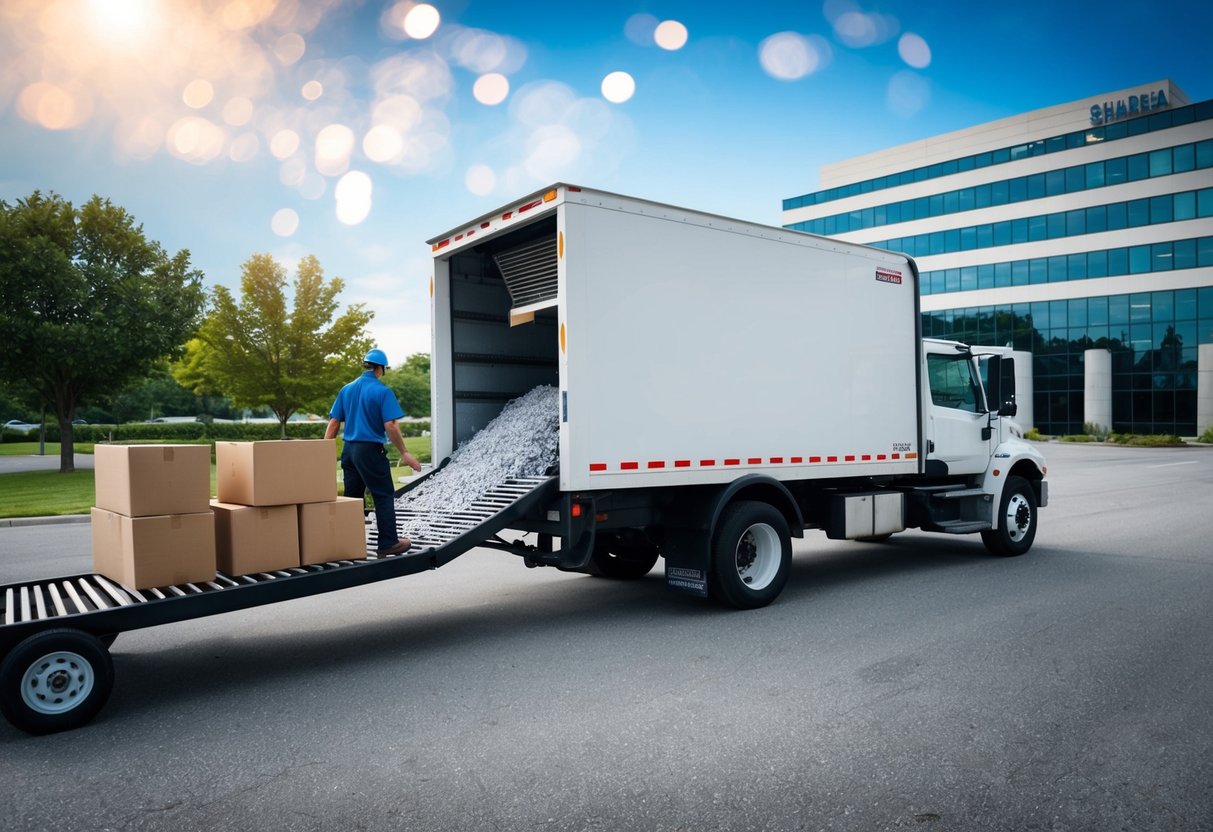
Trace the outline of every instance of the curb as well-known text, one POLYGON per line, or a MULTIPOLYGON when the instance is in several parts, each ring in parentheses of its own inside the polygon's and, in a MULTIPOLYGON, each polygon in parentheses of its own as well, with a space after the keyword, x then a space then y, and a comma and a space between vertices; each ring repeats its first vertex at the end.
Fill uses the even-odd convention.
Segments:
POLYGON ((60 516, 52 516, 0 519, 0 528, 20 527, 42 525, 81 524, 90 522, 90 515, 62 515, 60 516))

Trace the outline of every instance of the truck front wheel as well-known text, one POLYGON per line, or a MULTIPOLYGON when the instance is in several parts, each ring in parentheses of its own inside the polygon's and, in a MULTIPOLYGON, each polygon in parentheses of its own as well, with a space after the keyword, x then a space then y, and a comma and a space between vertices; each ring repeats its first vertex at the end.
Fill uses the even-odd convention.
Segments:
POLYGON ((111 657, 102 642, 91 634, 71 629, 53 629, 33 635, 18 644, 0 664, 0 712, 16 727, 30 734, 48 734, 80 727, 92 719, 108 699, 113 683, 113 667, 111 657))
POLYGON ((991 553, 1001 556, 1016 556, 1027 552, 1033 543, 1037 527, 1038 512, 1035 493, 1028 481, 1020 477, 1010 476, 1004 486, 997 517, 997 528, 981 532, 983 542, 991 553))
POLYGON ((711 544, 712 594, 717 601, 739 609, 752 609, 768 605, 780 594, 788 579, 791 561, 791 539, 786 519, 777 509, 765 503, 753 501, 741 501, 729 505, 722 513, 711 544))

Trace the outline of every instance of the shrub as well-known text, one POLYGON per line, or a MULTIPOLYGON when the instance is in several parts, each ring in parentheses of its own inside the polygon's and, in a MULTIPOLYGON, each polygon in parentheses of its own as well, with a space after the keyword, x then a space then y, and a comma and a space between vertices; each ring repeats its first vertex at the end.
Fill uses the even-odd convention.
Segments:
POLYGON ((1024 438, 1033 441, 1043 441, 1044 437, 1035 426, 1024 432, 1024 438))
POLYGON ((1199 442, 1213 444, 1213 423, 1205 429, 1198 439, 1199 442))
POLYGON ((1127 434, 1110 434, 1108 441, 1121 445, 1151 447, 1177 447, 1185 444, 1179 436, 1173 435, 1149 435, 1127 434))
POLYGON ((1059 441, 1065 442, 1082 443, 1089 443, 1102 441, 1100 438, 1093 435, 1084 433, 1085 434, 1069 435, 1060 436, 1059 441))
POLYGON ((1101 440, 1105 439, 1110 433, 1109 429, 1105 426, 1091 422, 1084 422, 1082 428, 1083 434, 1101 440))

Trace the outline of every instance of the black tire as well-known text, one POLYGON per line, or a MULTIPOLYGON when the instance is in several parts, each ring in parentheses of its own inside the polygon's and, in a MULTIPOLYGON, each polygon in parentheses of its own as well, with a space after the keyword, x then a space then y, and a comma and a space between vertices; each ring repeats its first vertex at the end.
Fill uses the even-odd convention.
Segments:
POLYGON ((1029 482, 1021 477, 1010 476, 1005 484, 996 519, 997 528, 981 532, 983 542, 988 550, 995 555, 1006 557, 1022 555, 1031 548, 1037 530, 1038 514, 1036 495, 1029 482))
POLYGON ((108 699, 113 683, 113 667, 110 655, 99 639, 91 634, 71 629, 53 629, 36 634, 17 644, 0 665, 0 711, 11 724, 27 733, 39 735, 74 729, 87 723, 98 713, 108 699))
POLYGON ((635 580, 643 577, 649 573, 657 562, 659 552, 656 546, 647 542, 638 543, 634 542, 626 543, 617 540, 599 539, 596 543, 588 564, 584 571, 592 576, 623 580, 635 580))
POLYGON ((786 518, 770 504, 754 501, 741 501, 729 505, 722 513, 713 535, 711 546, 711 596, 719 602, 740 609, 753 609, 772 603, 787 583, 791 560, 791 540, 786 518))

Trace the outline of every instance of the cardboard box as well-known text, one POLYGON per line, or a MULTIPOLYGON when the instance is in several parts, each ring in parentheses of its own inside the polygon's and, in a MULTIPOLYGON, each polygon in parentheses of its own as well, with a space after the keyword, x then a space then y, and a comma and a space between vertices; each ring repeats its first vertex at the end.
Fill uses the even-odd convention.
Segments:
POLYGON ((209 510, 210 488, 210 450, 208 445, 117 445, 97 444, 94 450, 96 504, 99 508, 132 517, 201 513, 209 510))
POLYGON ((262 506, 335 501, 337 494, 337 461, 335 440, 275 440, 250 442, 216 442, 217 498, 222 503, 262 506))
POLYGON ((170 585, 211 581, 216 575, 215 533, 214 516, 210 510, 200 513, 134 517, 94 507, 91 512, 93 570, 131 589, 145 589, 170 585))
POLYGON ((304 565, 346 559, 363 559, 367 557, 367 542, 362 499, 341 497, 332 502, 303 504, 299 506, 300 565, 304 565))
POLYGON ((219 571, 232 576, 274 571, 299 566, 299 536, 298 513, 295 505, 257 507, 229 504, 213 500, 210 505, 215 515, 216 561, 219 571))

